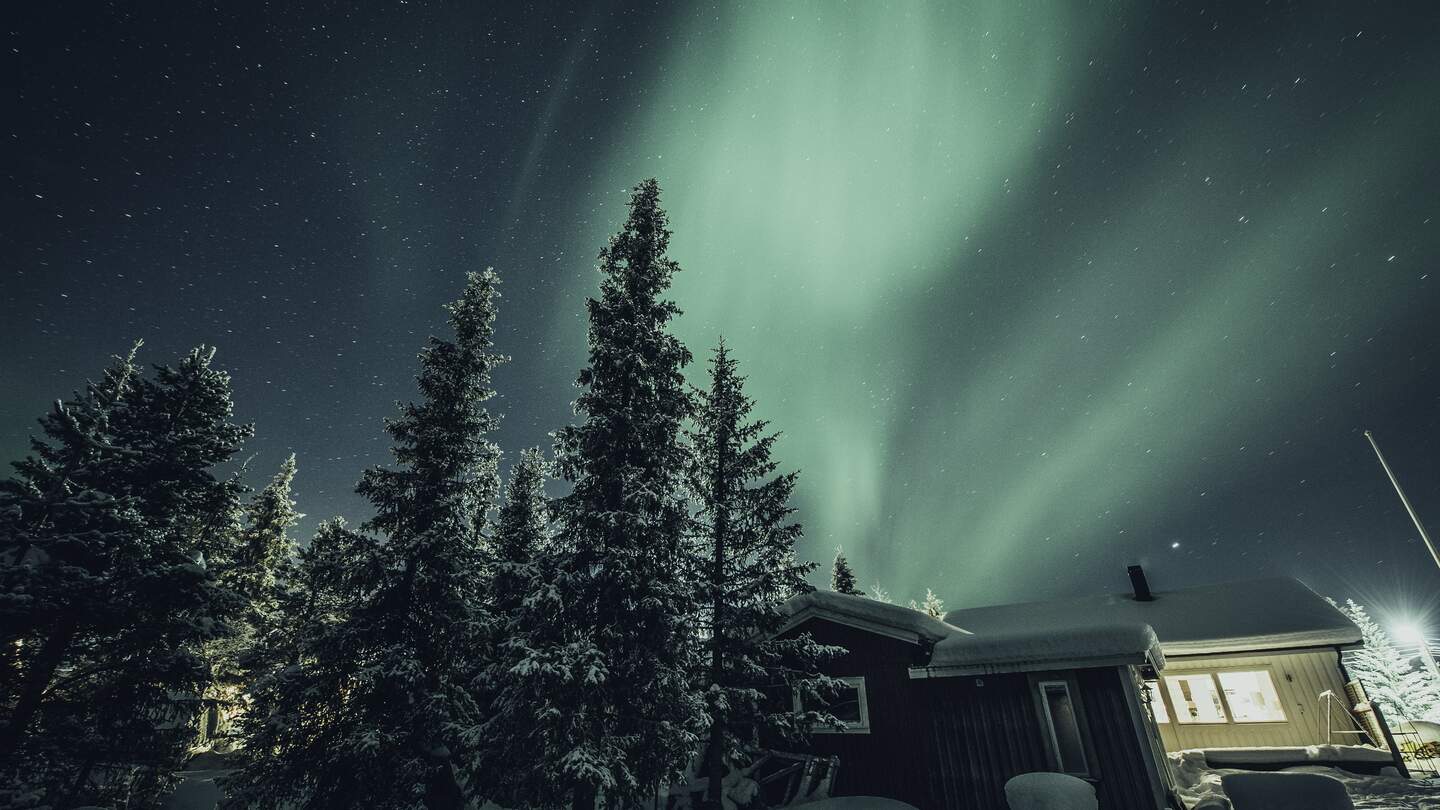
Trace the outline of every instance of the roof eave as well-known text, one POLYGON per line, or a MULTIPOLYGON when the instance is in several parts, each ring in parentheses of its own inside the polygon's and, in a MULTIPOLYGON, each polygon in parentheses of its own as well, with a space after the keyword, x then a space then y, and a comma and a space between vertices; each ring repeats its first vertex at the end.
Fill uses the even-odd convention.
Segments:
POLYGON ((775 632, 777 636, 793 629, 812 619, 819 619, 915 644, 938 640, 915 632, 895 627, 863 618, 811 605, 804 608, 789 617, 783 625, 775 632))
POLYGON ((1128 654, 1073 658, 999 662, 978 662, 959 665, 913 667, 909 668, 909 678, 914 679, 978 676, 1074 669, 1090 669, 1149 665, 1163 670, 1163 656, 1153 656, 1149 654, 1128 654))
POLYGON ((1203 641, 1160 643, 1167 657, 1190 657, 1222 655, 1297 652, 1340 649, 1350 649, 1363 646, 1363 640, 1356 638, 1342 638, 1336 637, 1321 638, 1313 637, 1259 640, 1248 642, 1242 639, 1219 639, 1203 641))

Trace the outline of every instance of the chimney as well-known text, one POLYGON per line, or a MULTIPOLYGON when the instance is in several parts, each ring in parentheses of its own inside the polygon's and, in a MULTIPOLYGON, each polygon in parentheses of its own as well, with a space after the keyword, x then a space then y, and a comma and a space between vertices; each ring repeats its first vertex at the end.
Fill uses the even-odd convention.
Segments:
POLYGON ((1143 569, 1141 565, 1130 565, 1127 569, 1132 586, 1133 598, 1137 601, 1145 602, 1153 601, 1154 597, 1151 592, 1143 569))

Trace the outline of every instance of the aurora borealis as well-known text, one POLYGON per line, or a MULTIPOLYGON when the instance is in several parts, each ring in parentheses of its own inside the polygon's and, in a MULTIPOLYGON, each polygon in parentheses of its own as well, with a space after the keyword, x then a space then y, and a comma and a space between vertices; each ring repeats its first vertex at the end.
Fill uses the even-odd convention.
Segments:
POLYGON ((106 10, 81 20, 62 8, 35 10, 9 27, 3 295, 0 299, 0 456, 19 457, 36 415, 139 336, 156 363, 197 342, 213 343, 235 376, 240 416, 256 422, 255 482, 295 450, 304 512, 366 517, 351 488, 361 469, 385 458, 380 422, 412 389, 413 357, 465 270, 493 264, 505 280, 500 345, 515 361, 497 376, 510 457, 567 421, 584 344, 583 299, 596 288, 592 257, 619 222, 628 187, 647 175, 661 180, 674 232, 680 335, 700 358, 723 332, 762 411, 784 435, 777 456, 802 474, 798 494, 808 553, 823 562, 843 543, 862 580, 909 599, 932 587, 953 606, 1125 588, 1124 564, 1145 562, 1156 588, 1277 573, 1296 575, 1333 596, 1440 616, 1439 578, 1360 434, 1373 429, 1420 511, 1440 527, 1440 384, 1436 372, 1440 95, 1439 11, 1421 5, 994 2, 503 7, 402 3, 343 11, 330 7, 106 10))

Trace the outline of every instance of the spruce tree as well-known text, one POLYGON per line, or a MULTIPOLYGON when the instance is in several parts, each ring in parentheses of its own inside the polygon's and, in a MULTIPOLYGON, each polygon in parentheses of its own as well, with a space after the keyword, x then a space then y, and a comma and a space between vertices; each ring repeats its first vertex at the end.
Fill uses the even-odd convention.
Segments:
POLYGON ((491 653, 475 676, 475 691, 491 710, 484 725, 473 729, 473 744, 478 754, 467 777, 472 784, 484 784, 493 799, 506 806, 529 806, 532 796, 546 791, 532 765, 543 752, 543 743, 527 726, 525 694, 544 676, 527 677, 517 684, 513 670, 531 660, 532 651, 525 642, 536 640, 544 627, 554 621, 553 605, 543 597, 555 567, 550 539, 549 505, 544 490, 549 466, 537 447, 524 451, 513 467, 495 529, 490 595, 493 618, 491 653))
POLYGON ((932 618, 943 620, 944 614, 944 608, 943 601, 934 593, 932 589, 927 588, 925 599, 922 603, 918 603, 914 600, 910 601, 909 605, 911 609, 925 613, 932 618))
POLYGON ((227 786, 227 808, 260 808, 278 806, 289 797, 310 792, 306 787, 322 768, 335 764, 326 759, 310 760, 309 744, 339 739, 340 717, 350 709, 344 690, 333 685, 347 683, 362 662, 352 654, 344 629, 355 610, 374 592, 386 562, 377 552, 373 539, 348 528, 341 518, 321 523, 310 541, 281 566, 276 593, 276 618, 268 624, 247 657, 246 703, 236 722, 237 736, 244 742, 233 754, 238 773, 227 786))
POLYGON ((229 376, 211 366, 214 351, 201 347, 186 355, 177 367, 157 366, 149 379, 134 364, 139 344, 94 384, 41 419, 44 439, 32 439, 32 455, 15 464, 16 475, 0 484, 0 614, 6 652, 0 707, 0 801, 71 806, 122 801, 135 806, 158 800, 187 752, 209 673, 204 651, 230 633, 242 600, 221 584, 206 561, 223 555, 233 536, 242 488, 236 480, 216 478, 213 469, 231 459, 251 430, 233 423, 229 376))
POLYGON ((831 591, 850 595, 865 596, 864 592, 857 587, 855 576, 851 567, 841 548, 837 548, 832 566, 831 591))
MULTIPOLYGON (((344 518, 336 517, 319 524, 308 544, 293 550, 291 555, 278 565, 274 590, 274 614, 261 627, 255 642, 245 657, 252 694, 256 679, 273 675, 276 669, 303 661, 305 644, 325 637, 328 630, 346 621, 356 604, 357 597, 367 593, 380 576, 381 561, 374 553, 372 539, 348 528, 344 518)), ((240 717, 263 717, 265 712, 251 712, 240 717)))
POLYGON ((516 614, 532 587, 536 560, 547 548, 549 536, 549 506, 544 490, 548 466, 539 448, 531 448, 523 451, 513 468, 496 524, 491 595, 492 609, 498 622, 516 614))
POLYGON ((817 644, 807 635, 784 639, 775 637, 786 618, 780 607, 784 598, 810 590, 805 578, 815 565, 797 563, 793 549, 802 532, 789 502, 798 474, 779 474, 771 453, 777 434, 767 432, 767 422, 750 418, 753 401, 745 395, 736 364, 722 341, 711 358, 709 389, 698 392, 694 426, 689 435, 692 451, 690 483, 699 511, 695 518, 704 588, 700 627, 704 640, 705 670, 701 679, 711 723, 704 753, 707 807, 721 808, 725 766, 755 754, 763 735, 795 738, 807 732, 806 718, 796 716, 787 699, 794 690, 813 697, 826 682, 819 674, 819 665, 838 651, 817 644))
POLYGON ((518 718, 518 730, 541 742, 534 766, 547 790, 535 803, 567 801, 574 807, 589 810, 599 796, 611 807, 649 799, 666 782, 679 775, 694 750, 704 706, 691 687, 695 593, 685 578, 687 553, 683 540, 688 517, 682 496, 686 455, 679 432, 691 406, 682 374, 690 353, 666 328, 680 310, 663 296, 678 266, 665 255, 670 236, 654 179, 634 188, 626 223, 600 253, 601 297, 589 300, 589 364, 580 372, 576 411, 584 421, 556 432, 557 468, 572 491, 553 503, 558 551, 551 580, 535 600, 554 614, 515 643, 526 651, 502 699, 506 715, 518 718))
POLYGON ((1368 613, 1364 607, 1348 599, 1344 604, 1335 606, 1361 629, 1363 646, 1347 655, 1346 664, 1350 674, 1363 684, 1370 699, 1380 704, 1387 717, 1395 721, 1425 719, 1440 709, 1440 687, 1426 671, 1416 668, 1396 650, 1388 634, 1368 613))
POLYGON ((277 577, 282 567, 295 553, 295 544, 287 533, 305 516, 297 511, 291 489, 297 469, 296 457, 292 453, 283 463, 268 485, 257 493, 246 506, 244 527, 240 531, 235 551, 222 573, 222 577, 233 581, 233 587, 262 617, 275 609, 277 577))
MULTIPOLYGON (((448 307, 455 340, 432 339, 420 356, 419 403, 408 404, 385 427, 394 441, 395 468, 367 469, 356 489, 374 505, 377 514, 362 527, 369 548, 358 555, 356 571, 342 580, 345 608, 334 624, 305 629, 299 661, 266 682, 268 722, 277 728, 232 780, 231 806, 422 808, 460 810, 471 798, 459 778, 469 756, 463 731, 481 722, 480 710, 470 694, 474 662, 485 654, 486 633, 484 528, 498 488, 498 449, 488 438, 497 420, 487 412, 491 370, 505 359, 491 351, 497 277, 489 271, 470 274, 462 298, 448 307)), ((343 532, 332 539, 351 542, 343 532)))
POLYGON ((243 523, 227 556, 215 563, 218 579, 240 597, 242 603, 235 634, 218 642, 211 650, 214 685, 211 699, 222 716, 232 715, 238 708, 239 692, 266 633, 279 619, 280 575, 295 552, 295 545, 287 533, 303 516, 296 510, 291 488, 297 467, 295 456, 291 454, 267 486, 254 495, 246 506, 243 523))

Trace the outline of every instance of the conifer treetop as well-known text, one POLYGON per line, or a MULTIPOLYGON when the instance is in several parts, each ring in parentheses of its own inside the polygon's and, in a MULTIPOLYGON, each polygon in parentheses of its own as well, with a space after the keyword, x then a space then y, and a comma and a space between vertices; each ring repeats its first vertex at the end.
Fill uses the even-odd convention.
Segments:
POLYGON ((864 596, 864 592, 857 587, 854 573, 841 547, 837 547, 832 567, 831 590, 839 593, 864 596))

